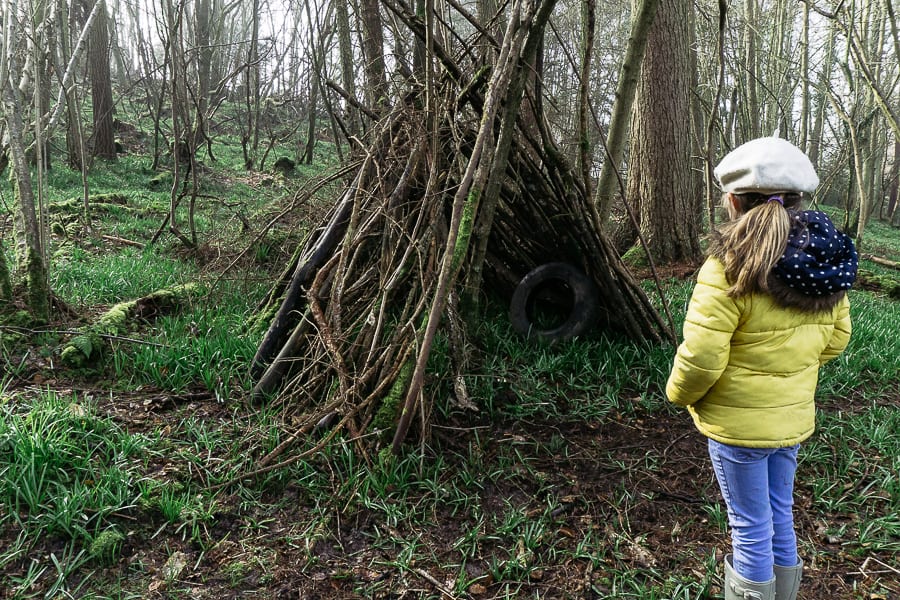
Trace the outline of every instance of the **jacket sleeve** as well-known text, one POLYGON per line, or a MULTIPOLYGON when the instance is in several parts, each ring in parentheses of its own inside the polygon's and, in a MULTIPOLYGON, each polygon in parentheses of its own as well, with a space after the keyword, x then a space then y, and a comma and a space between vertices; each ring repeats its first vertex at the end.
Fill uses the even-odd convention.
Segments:
POLYGON ((667 398, 676 405, 688 406, 703 398, 724 371, 729 362, 731 338, 739 322, 741 311, 735 299, 729 297, 726 292, 728 285, 722 264, 717 260, 710 257, 701 269, 688 308, 683 329, 683 341, 678 347, 671 372, 666 387, 667 398))
POLYGON ((846 294, 838 306, 838 312, 833 332, 829 343, 820 356, 820 364, 824 364, 840 355, 848 344, 852 331, 849 300, 846 294))

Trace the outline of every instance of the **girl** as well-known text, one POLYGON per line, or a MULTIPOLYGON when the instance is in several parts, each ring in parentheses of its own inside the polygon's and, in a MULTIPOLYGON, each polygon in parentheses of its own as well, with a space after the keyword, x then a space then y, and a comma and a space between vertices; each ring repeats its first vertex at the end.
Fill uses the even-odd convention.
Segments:
POLYGON ((815 414, 814 395, 820 366, 840 354, 847 345, 851 331, 847 292, 855 279, 858 259, 851 240, 836 229, 824 212, 800 211, 801 194, 815 190, 819 180, 806 154, 780 138, 759 138, 744 144, 725 156, 714 172, 724 192, 722 200, 731 220, 713 236, 709 256, 700 270, 686 316, 683 334, 665 390, 670 401, 687 408, 700 432, 708 437, 709 455, 726 504, 732 540, 732 553, 725 556, 725 600, 796 600, 802 570, 793 523, 793 487, 799 444, 813 434, 815 414))

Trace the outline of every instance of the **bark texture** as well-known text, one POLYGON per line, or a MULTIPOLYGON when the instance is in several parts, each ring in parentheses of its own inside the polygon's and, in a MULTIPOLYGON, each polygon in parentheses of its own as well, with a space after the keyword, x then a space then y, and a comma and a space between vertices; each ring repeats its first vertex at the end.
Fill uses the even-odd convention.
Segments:
POLYGON ((698 201, 702 196, 701 190, 694 188, 691 161, 694 150, 691 122, 691 109, 693 5, 691 0, 660 0, 655 21, 651 27, 636 95, 626 197, 637 207, 640 232, 653 258, 662 262, 693 261, 702 254, 699 244, 700 229, 698 201))
POLYGON ((109 159, 116 159, 115 137, 113 123, 113 111, 114 107, 111 81, 108 21, 106 17, 105 2, 100 0, 100 13, 94 21, 92 26, 89 49, 89 55, 93 117, 93 156, 109 159))

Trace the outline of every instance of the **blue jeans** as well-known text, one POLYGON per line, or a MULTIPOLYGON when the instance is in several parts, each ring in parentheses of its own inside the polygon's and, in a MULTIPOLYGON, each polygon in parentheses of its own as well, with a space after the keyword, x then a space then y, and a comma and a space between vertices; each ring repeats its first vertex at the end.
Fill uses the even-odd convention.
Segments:
POLYGON ((748 448, 728 445, 709 439, 708 445, 711 461, 726 505, 732 540, 733 566, 738 575, 755 582, 767 582, 774 577, 773 565, 792 567, 799 563, 792 513, 794 476, 796 471, 799 445, 783 448, 748 448))

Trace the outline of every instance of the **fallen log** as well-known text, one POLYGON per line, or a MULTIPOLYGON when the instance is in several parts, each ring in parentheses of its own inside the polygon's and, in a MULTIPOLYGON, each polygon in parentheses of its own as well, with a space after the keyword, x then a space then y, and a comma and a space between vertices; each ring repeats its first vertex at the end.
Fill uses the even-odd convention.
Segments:
POLYGON ((861 255, 861 259, 862 258, 883 266, 894 269, 900 269, 900 262, 894 261, 884 258, 876 256, 869 254, 865 254, 861 255))
POLYGON ((104 234, 100 237, 107 241, 119 244, 133 247, 142 249, 146 246, 143 243, 136 241, 111 235, 104 234))
POLYGON ((130 323, 135 319, 143 319, 148 320, 176 309, 197 290, 195 284, 185 284, 155 291, 138 299, 121 302, 108 309, 93 323, 81 328, 61 349, 61 361, 69 367, 80 368, 87 366, 101 356, 106 347, 106 342, 110 337, 119 336, 128 331, 130 323))

